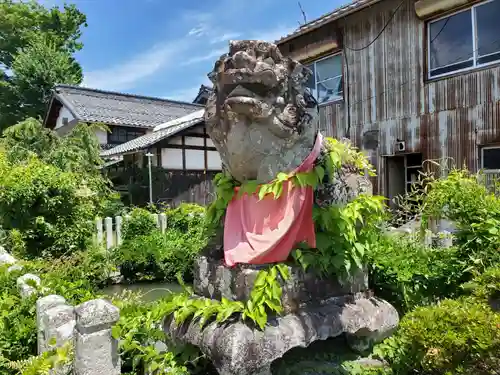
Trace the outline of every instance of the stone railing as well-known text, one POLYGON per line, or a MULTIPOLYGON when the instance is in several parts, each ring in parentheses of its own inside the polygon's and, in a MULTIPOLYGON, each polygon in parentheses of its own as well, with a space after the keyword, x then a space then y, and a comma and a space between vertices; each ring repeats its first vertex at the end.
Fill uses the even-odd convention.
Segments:
MULTIPOLYGON (((105 246, 106 249, 110 249, 121 244, 123 240, 122 235, 123 222, 127 220, 131 217, 127 215, 125 216, 107 217, 103 219, 98 217, 95 221, 95 226, 96 230, 95 235, 95 240, 96 244, 105 246)), ((157 224, 157 226, 163 234, 167 228, 167 217, 165 213, 159 214, 151 214, 151 215, 157 224)))
POLYGON ((421 238, 424 244, 427 246, 434 246, 448 248, 453 246, 454 240, 454 227, 453 223, 443 220, 441 220, 433 225, 432 229, 426 229, 423 238, 419 236, 420 228, 420 221, 412 221, 405 224, 398 228, 391 227, 387 228, 387 233, 392 234, 403 234, 416 239, 421 238))
MULTIPOLYGON (((74 349, 74 356, 72 362, 52 371, 52 375, 61 375, 71 373, 77 375, 117 375, 121 373, 120 359, 118 349, 118 341, 112 337, 111 331, 112 327, 119 319, 119 309, 108 301, 103 299, 95 299, 76 306, 70 306, 62 296, 54 295, 49 295, 36 300, 37 339, 38 355, 43 353, 68 344, 72 345, 74 349)), ((28 298, 39 291, 42 280, 36 275, 27 273, 17 278, 17 287, 22 298, 28 298)), ((7 272, 22 271, 22 267, 17 263, 15 258, 8 254, 0 245, 0 266, 9 265, 7 272)))

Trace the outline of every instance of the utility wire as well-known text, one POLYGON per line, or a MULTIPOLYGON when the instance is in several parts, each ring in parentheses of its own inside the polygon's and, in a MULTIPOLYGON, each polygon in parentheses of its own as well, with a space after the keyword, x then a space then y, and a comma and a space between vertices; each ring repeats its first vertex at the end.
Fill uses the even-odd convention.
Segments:
POLYGON ((442 27, 436 35, 430 42, 430 43, 434 42, 444 29, 448 23, 451 18, 451 17, 452 16, 448 17, 442 27))
MULTIPOLYGON (((420 75, 419 77, 414 78, 406 81, 401 84, 394 89, 390 89, 382 91, 364 99, 359 100, 349 105, 349 108, 353 106, 364 102, 372 99, 379 96, 380 95, 391 92, 391 91, 395 91, 399 88, 416 81, 421 79, 420 75)), ((462 61, 470 56, 470 52, 467 55, 459 57, 454 61, 451 62, 451 64, 462 61)), ((491 43, 490 45, 494 45, 496 43, 500 42, 500 38, 491 43)), ((477 49, 472 51, 473 53, 478 51, 480 49, 477 49)), ((355 86, 351 84, 352 85, 347 85, 350 87, 355 86)))
POLYGON ((407 0, 402 0, 391 15, 389 19, 381 30, 375 38, 365 46, 360 48, 354 48, 346 46, 342 46, 346 49, 356 52, 361 51, 369 47, 378 40, 378 39, 383 33, 389 25, 398 11, 407 0))

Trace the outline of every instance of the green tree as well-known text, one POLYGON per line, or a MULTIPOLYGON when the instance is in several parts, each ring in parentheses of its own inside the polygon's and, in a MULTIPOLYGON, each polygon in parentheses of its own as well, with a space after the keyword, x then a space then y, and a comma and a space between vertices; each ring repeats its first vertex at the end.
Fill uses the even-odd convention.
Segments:
POLYGON ((34 117, 43 116, 52 87, 58 83, 79 84, 83 77, 81 67, 73 57, 73 53, 81 49, 82 45, 79 41, 81 34, 81 28, 86 25, 86 17, 73 5, 66 5, 61 9, 55 7, 48 9, 34 1, 22 2, 10 0, 0 0, 0 129, 16 123, 28 117, 34 117))
POLYGON ((89 176, 101 176, 98 167, 103 163, 99 155, 99 144, 95 134, 97 128, 107 130, 103 125, 95 124, 78 124, 66 137, 61 137, 54 131, 43 127, 40 121, 33 118, 29 118, 3 130, 3 136, 0 140, 0 148, 5 151, 7 159, 10 163, 17 163, 24 162, 34 156, 64 171, 77 173, 89 176))

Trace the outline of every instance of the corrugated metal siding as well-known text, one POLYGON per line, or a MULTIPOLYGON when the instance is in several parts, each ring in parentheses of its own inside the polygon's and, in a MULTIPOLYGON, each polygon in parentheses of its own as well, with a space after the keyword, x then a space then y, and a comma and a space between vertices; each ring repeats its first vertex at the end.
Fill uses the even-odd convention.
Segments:
MULTIPOLYGON (((351 130, 350 137, 361 148, 364 133, 373 130, 379 130, 379 153, 371 152, 373 163, 378 167, 379 175, 378 185, 380 194, 385 191, 384 170, 381 155, 394 155, 394 145, 397 139, 406 141, 407 152, 423 152, 424 159, 452 158, 455 165, 460 166, 465 165, 474 172, 478 167, 478 145, 500 141, 500 67, 496 66, 490 68, 432 82, 424 82, 424 68, 425 50, 424 46, 425 24, 416 17, 413 1, 408 1, 399 11, 379 39, 369 47, 361 51, 353 51, 344 48, 349 67, 349 74, 346 81, 349 93, 348 103, 350 112, 351 130)), ((343 19, 339 26, 343 28, 345 37, 344 44, 352 48, 360 48, 372 41, 383 27, 400 0, 388 0, 343 19)), ((320 107, 321 128, 327 135, 339 138, 346 135, 346 103, 335 103, 320 107)))

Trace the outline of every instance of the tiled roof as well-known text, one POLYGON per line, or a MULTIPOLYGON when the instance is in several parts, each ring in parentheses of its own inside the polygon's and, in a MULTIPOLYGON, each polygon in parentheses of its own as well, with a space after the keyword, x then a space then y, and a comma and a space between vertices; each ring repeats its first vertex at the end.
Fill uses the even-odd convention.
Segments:
POLYGON ((382 0, 354 0, 349 3, 338 8, 320 17, 301 26, 293 32, 283 37, 275 42, 278 44, 283 43, 300 35, 304 34, 325 24, 338 19, 347 15, 353 13, 373 4, 377 3, 382 0))
POLYGON ((101 151, 101 157, 108 157, 121 155, 143 149, 147 148, 156 143, 164 139, 172 136, 181 131, 203 122, 204 109, 202 109, 182 117, 157 126, 153 132, 137 138, 117 146, 109 150, 101 151))
POLYGON ((147 128, 153 128, 158 125, 183 116, 193 112, 200 108, 201 105, 158 98, 104 91, 69 85, 57 85, 54 90, 54 97, 63 103, 76 119, 86 122, 101 122, 106 124, 138 127, 147 128))

